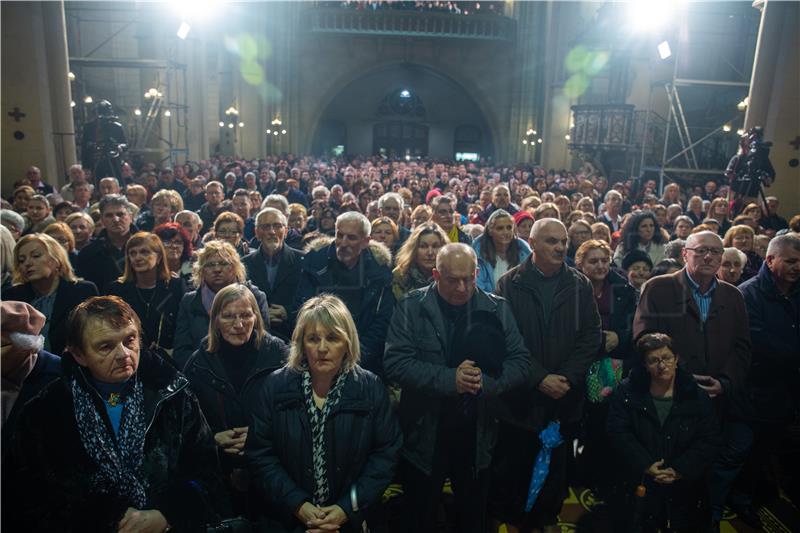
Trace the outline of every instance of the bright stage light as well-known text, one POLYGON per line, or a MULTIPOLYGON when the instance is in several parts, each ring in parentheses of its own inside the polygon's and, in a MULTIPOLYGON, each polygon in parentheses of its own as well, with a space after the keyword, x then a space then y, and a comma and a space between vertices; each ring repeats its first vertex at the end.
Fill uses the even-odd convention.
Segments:
POLYGON ((225 123, 221 121, 218 124, 221 128, 225 126, 225 123))
POLYGON ((134 109, 134 115, 139 116, 141 116, 142 112, 139 108, 135 108, 137 109, 134 109))
POLYGON ((282 131, 281 129, 281 134, 284 135, 288 132, 284 129, 282 131))
POLYGON ((186 39, 191 29, 191 27, 187 22, 183 21, 180 26, 178 30, 176 36, 183 40, 185 40, 186 39))
POLYGON ((723 124, 722 130, 727 133, 728 132, 732 131, 730 130, 732 129, 730 124, 725 124, 724 126, 723 124))
POLYGON ((233 123, 229 123, 228 126, 229 130, 230 129, 234 128, 234 124, 233 123))
POLYGON ((660 28, 667 24, 672 20, 674 13, 680 2, 673 0, 635 0, 627 3, 627 16, 629 25, 633 32, 641 33, 651 31, 660 28))
POLYGON ((537 143, 541 144, 543 141, 540 137, 538 140, 537 138, 537 143))
POLYGON ((572 137, 568 134, 565 135, 565 140, 569 141, 571 138, 572 137))
POLYGON ((242 128, 245 126, 245 123, 243 122, 239 122, 238 125, 241 129, 242 128))
POLYGON ((86 96, 84 99, 84 103, 86 104, 90 104, 93 103, 93 98, 90 96, 86 96))
POLYGON ((659 55, 662 60, 669 58, 672 54, 669 43, 665 40, 658 45, 658 49, 659 55))
POLYGON ((171 112, 168 108, 164 113, 164 116, 169 117, 171 116, 171 112))

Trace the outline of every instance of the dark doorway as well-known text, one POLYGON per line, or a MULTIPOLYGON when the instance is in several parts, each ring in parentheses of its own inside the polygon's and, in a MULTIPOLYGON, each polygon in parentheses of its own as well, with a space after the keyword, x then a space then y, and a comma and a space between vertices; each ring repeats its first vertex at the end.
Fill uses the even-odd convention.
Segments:
POLYGON ((390 121, 377 124, 373 127, 373 154, 390 157, 424 157, 428 155, 429 127, 416 123, 398 121, 390 121))

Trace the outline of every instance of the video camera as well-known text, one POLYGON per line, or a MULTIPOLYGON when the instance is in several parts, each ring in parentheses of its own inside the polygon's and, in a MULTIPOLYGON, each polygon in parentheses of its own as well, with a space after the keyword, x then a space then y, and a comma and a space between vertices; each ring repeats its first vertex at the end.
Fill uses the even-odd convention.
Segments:
POLYGON ((740 147, 740 152, 732 158, 728 166, 728 174, 731 180, 731 189, 743 197, 757 197, 763 185, 770 186, 775 176, 775 171, 769 159, 769 154, 773 143, 763 141, 763 128, 757 126, 752 128, 743 136, 740 147))

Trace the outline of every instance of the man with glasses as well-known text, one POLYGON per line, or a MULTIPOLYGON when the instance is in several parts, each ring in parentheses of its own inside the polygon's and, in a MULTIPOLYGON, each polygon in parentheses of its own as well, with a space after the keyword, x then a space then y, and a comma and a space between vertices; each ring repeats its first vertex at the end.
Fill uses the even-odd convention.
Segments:
POLYGON ((431 221, 435 222, 447 233, 451 243, 462 243, 472 245, 472 239, 467 235, 454 223, 455 201, 448 195, 443 195, 432 198, 431 205, 433 212, 431 221))
MULTIPOLYGON (((634 339, 655 331, 672 336, 675 352, 681 354, 683 363, 701 387, 711 396, 720 415, 724 444, 713 466, 710 478, 710 495, 712 530, 717 530, 731 488, 752 446, 753 433, 748 422, 751 412, 745 384, 751 361, 751 342, 744 299, 736 287, 716 278, 724 250, 722 240, 713 232, 703 231, 689 236, 683 251, 685 267, 676 273, 653 278, 644 285, 634 320, 634 339)), ((731 506, 747 522, 757 523, 758 517, 751 508, 749 498, 742 494, 730 494, 731 506)))
POLYGON ((271 333, 287 340, 291 338, 292 331, 287 310, 292 305, 300 278, 300 264, 304 253, 285 244, 285 239, 288 232, 287 218, 281 211, 268 207, 260 211, 255 217, 256 223, 255 230, 257 239, 260 243, 259 247, 242 259, 247 271, 248 277, 256 286, 266 294, 269 304, 269 328, 271 333))

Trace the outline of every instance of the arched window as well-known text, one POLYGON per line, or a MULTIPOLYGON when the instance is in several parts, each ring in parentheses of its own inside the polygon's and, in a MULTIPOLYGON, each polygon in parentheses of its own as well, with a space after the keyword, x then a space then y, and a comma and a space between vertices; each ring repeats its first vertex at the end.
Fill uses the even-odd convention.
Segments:
POLYGON ((421 124, 397 121, 389 121, 376 124, 373 129, 373 154, 390 157, 426 157, 428 153, 429 128, 421 124))

